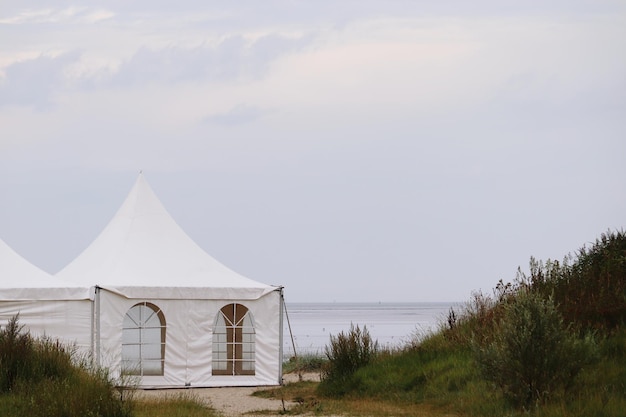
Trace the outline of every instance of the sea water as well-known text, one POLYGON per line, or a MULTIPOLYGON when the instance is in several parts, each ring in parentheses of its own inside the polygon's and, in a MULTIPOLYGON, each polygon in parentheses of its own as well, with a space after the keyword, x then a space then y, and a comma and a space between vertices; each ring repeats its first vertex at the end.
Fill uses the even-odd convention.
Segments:
POLYGON ((323 355, 325 346, 329 344, 331 335, 335 336, 341 332, 348 333, 352 324, 367 328, 373 340, 377 340, 380 347, 401 347, 412 341, 438 329, 440 325, 444 323, 451 308, 459 307, 459 303, 443 302, 423 303, 286 303, 286 310, 289 321, 285 318, 284 323, 284 345, 283 349, 285 358, 293 356, 294 346, 298 355, 309 354, 323 355))

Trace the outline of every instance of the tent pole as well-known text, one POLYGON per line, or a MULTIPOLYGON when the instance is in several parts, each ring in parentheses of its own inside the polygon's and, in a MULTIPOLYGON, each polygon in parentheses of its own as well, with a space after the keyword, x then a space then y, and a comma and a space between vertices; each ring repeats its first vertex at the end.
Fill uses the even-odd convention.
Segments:
MULTIPOLYGON (((300 370, 299 362, 294 339, 293 334, 291 327, 289 318, 285 301, 281 289, 281 296, 282 304, 284 309, 291 338, 294 355, 299 381, 303 381, 302 375, 301 368, 300 370)), ((282 342, 281 345, 282 347, 282 342)))
POLYGON ((282 375, 283 371, 282 367, 284 355, 283 348, 284 331, 283 330, 284 325, 283 320, 283 302, 284 304, 283 295, 283 287, 278 287, 279 295, 279 341, 279 361, 278 383, 283 386, 283 380, 282 375))
POLYGON ((94 332, 95 308, 95 286, 94 288, 94 294, 93 299, 90 299, 90 356, 89 360, 91 365, 95 365, 95 336, 94 332))
POLYGON ((101 288, 97 285, 95 288, 95 325, 96 329, 95 334, 95 345, 96 355, 95 353, 97 367, 99 368, 101 367, 100 354, 100 292, 101 288))

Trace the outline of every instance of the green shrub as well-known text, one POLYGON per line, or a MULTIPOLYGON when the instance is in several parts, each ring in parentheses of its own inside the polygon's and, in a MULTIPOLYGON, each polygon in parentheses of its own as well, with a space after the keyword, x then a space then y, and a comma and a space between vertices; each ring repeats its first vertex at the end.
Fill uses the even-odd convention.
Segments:
POLYGON ((531 292, 519 291, 516 297, 503 305, 503 317, 496 324, 492 339, 485 344, 475 341, 474 346, 474 356, 484 377, 496 385, 513 405, 527 409, 543 402, 558 391, 568 387, 582 368, 595 357, 597 349, 592 338, 577 339, 564 325, 563 321, 552 300, 531 292))
POLYGON ((330 336, 330 346, 326 346, 325 353, 328 360, 322 372, 322 382, 319 388, 320 392, 325 395, 342 395, 349 390, 351 379, 355 371, 371 362, 376 356, 378 352, 378 341, 373 341, 365 325, 362 330, 357 326, 352 325, 348 333, 341 332, 336 336, 330 336))

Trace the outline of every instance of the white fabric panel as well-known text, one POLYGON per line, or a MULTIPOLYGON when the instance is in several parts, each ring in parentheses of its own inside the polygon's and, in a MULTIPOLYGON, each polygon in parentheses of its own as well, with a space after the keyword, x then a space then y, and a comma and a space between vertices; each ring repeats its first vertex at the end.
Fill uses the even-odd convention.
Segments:
POLYGON ((278 385, 281 381, 280 368, 281 363, 280 352, 280 291, 274 291, 257 300, 189 300, 155 299, 129 299, 103 289, 99 294, 100 298, 100 341, 102 365, 109 367, 113 375, 118 376, 120 372, 121 361, 122 323, 126 312, 135 304, 146 301, 158 306, 165 316, 166 328, 166 340, 164 372, 163 376, 130 377, 128 381, 142 387, 174 387, 189 386, 196 387, 278 385), (255 329, 255 375, 239 376, 212 376, 212 331, 216 316, 222 307, 232 303, 240 303, 247 307, 254 317, 255 329))
POLYGON ((90 299, 92 293, 90 287, 64 281, 41 270, 27 261, 0 240, 0 326, 4 326, 10 319, 19 313, 18 324, 23 325, 34 337, 47 336, 60 340, 66 344, 75 344, 81 355, 90 355, 92 351, 92 303, 90 299))
MULTIPOLYGON (((94 337, 95 341, 96 350, 95 354, 99 361, 100 366, 108 368, 112 377, 116 378, 120 377, 122 351, 123 331, 123 323, 127 312, 131 307, 139 302, 139 300, 125 300, 127 303, 120 302, 119 297, 112 297, 105 291, 98 291, 95 296, 95 302, 97 307, 94 327, 95 333, 94 337)), ((133 377, 129 382, 134 384, 136 378, 133 377)))
POLYGON ((0 300, 9 300, 13 301, 20 300, 84 300, 90 298, 90 285, 85 286, 60 279, 45 272, 27 261, 0 239, 0 300))
MULTIPOLYGON (((180 320, 181 328, 186 328, 186 334, 180 336, 185 340, 186 354, 186 362, 184 372, 185 380, 185 384, 192 386, 202 386, 211 374, 212 370, 211 364, 212 356, 212 328, 217 312, 215 309, 217 304, 213 301, 199 300, 191 300, 185 303, 188 307, 187 311, 183 311, 176 315, 175 320, 180 320)), ((170 363, 172 371, 177 368, 176 364, 170 363)), ((181 375, 183 375, 182 369, 180 369, 181 375)))
POLYGON ((4 326, 12 317, 19 313, 18 324, 22 325, 35 337, 46 335, 59 340, 67 344, 75 344, 81 355, 90 355, 92 346, 91 332, 92 324, 92 303, 88 300, 66 301, 49 301, 0 301, 0 325, 4 326))
MULTIPOLYGON (((248 304, 243 303, 253 314, 255 329, 255 353, 256 359, 255 370, 255 374, 256 385, 277 385, 282 381, 281 368, 282 364, 281 351, 282 342, 281 337, 281 302, 280 291, 275 291, 267 296, 248 304)), ((237 385, 247 385, 242 383, 237 385)))
POLYGON ((71 283, 71 286, 63 286, 66 284, 61 282, 57 283, 48 283, 59 286, 37 288, 29 287, 17 287, 21 282, 14 282, 16 287, 8 288, 0 288, 0 304, 4 300, 67 300, 71 301, 76 300, 88 300, 90 296, 90 288, 81 286, 71 283))

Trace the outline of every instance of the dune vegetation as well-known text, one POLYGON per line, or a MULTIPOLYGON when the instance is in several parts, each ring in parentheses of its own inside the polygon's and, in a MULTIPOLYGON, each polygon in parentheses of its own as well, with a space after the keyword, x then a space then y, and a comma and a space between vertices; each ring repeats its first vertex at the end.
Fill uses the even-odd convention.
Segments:
POLYGON ((498 282, 491 294, 478 293, 459 311, 451 310, 438 332, 417 338, 403 348, 392 351, 378 348, 366 329, 355 326, 349 331, 332 337, 326 349, 326 360, 321 368, 321 383, 297 382, 275 390, 261 391, 258 395, 273 396, 297 401, 298 405, 290 410, 291 414, 305 413, 374 416, 444 415, 479 416, 623 416, 626 407, 626 234, 608 231, 590 247, 583 247, 573 255, 567 255, 562 262, 531 259, 528 274, 520 270, 512 283, 498 282))

